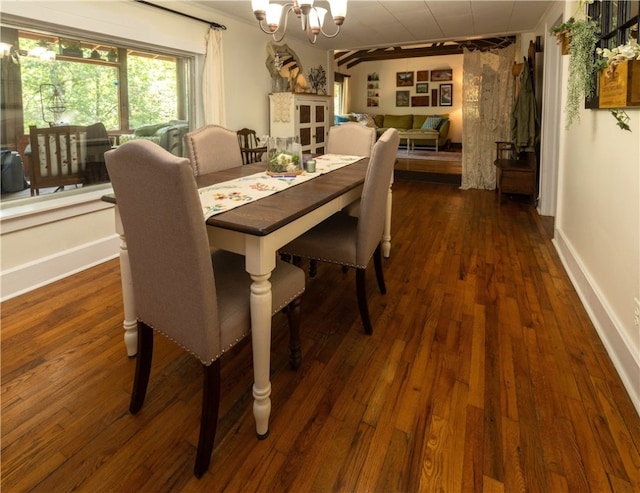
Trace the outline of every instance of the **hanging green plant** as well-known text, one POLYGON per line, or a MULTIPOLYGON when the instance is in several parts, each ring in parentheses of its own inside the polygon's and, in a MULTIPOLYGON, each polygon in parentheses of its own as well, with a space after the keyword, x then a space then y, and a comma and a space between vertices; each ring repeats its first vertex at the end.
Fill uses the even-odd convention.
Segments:
POLYGON ((600 30, 598 24, 590 19, 576 20, 570 25, 569 60, 569 73, 567 85, 567 99, 565 108, 566 114, 566 125, 568 129, 574 121, 580 121, 579 111, 584 102, 584 99, 593 96, 595 89, 595 81, 596 65, 594 59, 595 49, 600 30))
POLYGON ((611 109, 610 111, 616 121, 616 125, 620 127, 623 130, 631 131, 629 124, 631 118, 627 114, 623 109, 611 109))
POLYGON ((556 37, 557 43, 562 46, 562 55, 568 55, 568 48, 570 40, 570 35, 571 29, 575 21, 575 17, 570 17, 567 21, 557 25, 551 28, 550 33, 556 37))

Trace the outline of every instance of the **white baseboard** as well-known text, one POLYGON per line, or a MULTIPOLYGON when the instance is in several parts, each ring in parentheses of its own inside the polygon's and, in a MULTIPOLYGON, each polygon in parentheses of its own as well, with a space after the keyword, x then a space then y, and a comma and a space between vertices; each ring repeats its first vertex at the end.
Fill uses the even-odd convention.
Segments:
POLYGON ((0 272, 0 301, 4 301, 71 275, 114 258, 118 257, 120 240, 118 236, 114 235, 50 256, 0 272))
POLYGON ((577 292, 609 355, 638 413, 640 414, 640 381, 638 377, 640 373, 640 363, 638 351, 634 350, 632 342, 627 337, 605 302, 604 297, 600 296, 596 285, 591 280, 571 245, 561 232, 556 229, 553 242, 564 266, 577 292))

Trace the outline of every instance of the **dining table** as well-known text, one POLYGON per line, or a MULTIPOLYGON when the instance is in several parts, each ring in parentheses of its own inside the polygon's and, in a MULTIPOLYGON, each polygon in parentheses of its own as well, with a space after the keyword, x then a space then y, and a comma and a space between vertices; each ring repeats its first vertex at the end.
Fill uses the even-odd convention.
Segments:
MULTIPOLYGON (((369 158, 360 158, 352 164, 342 167, 281 191, 212 216, 206 219, 207 231, 211 246, 245 255, 245 268, 252 281, 249 295, 250 301, 254 381, 252 392, 254 399, 253 409, 258 437, 267 437, 271 407, 270 359, 271 345, 272 296, 269 278, 276 264, 278 249, 361 197, 369 158)), ((127 353, 132 358, 137 350, 137 323, 132 281, 125 236, 119 214, 116 197, 112 194, 103 199, 114 203, 116 233, 120 236, 120 260, 124 310, 124 336, 127 353)), ((266 171, 266 162, 240 166, 197 176, 196 181, 199 189, 266 171)), ((387 202, 387 214, 383 244, 387 242, 387 257, 390 249, 391 186, 387 202)))

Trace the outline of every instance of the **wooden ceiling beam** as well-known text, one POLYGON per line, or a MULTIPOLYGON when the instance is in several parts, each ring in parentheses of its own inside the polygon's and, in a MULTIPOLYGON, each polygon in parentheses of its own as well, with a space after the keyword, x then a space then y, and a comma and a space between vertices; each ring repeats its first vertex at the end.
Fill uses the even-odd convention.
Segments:
POLYGON ((388 48, 371 50, 362 50, 354 52, 344 56, 347 52, 336 53, 335 58, 339 67, 345 64, 348 69, 362 62, 369 61, 376 61, 406 58, 462 54, 464 48, 484 51, 508 46, 515 41, 515 36, 508 36, 507 37, 480 39, 476 40, 454 41, 447 44, 442 42, 434 43, 430 46, 415 48, 392 47, 388 48))

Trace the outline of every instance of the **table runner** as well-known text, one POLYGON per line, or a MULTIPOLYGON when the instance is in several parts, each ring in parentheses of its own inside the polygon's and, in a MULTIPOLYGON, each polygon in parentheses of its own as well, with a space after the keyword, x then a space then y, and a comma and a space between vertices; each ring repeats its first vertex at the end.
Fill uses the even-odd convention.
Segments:
POLYGON ((218 183, 199 189, 199 195, 205 220, 212 216, 263 198, 296 185, 300 184, 324 174, 354 163, 363 158, 362 156, 356 156, 329 154, 316 157, 316 173, 310 173, 304 172, 298 175, 272 176, 263 171, 252 175, 218 183))

